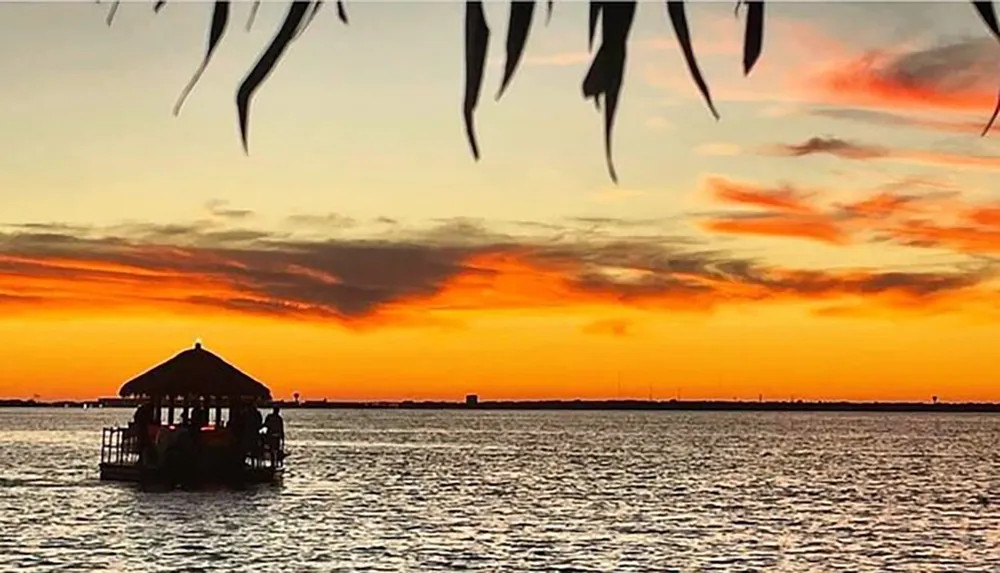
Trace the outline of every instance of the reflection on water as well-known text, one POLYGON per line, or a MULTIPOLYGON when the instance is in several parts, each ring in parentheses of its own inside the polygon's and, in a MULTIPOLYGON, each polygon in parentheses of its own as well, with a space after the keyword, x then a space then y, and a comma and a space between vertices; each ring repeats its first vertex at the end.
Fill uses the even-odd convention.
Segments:
POLYGON ((434 570, 719 571, 762 569, 785 571, 1000 571, 1000 417, 980 415, 786 413, 315 411, 285 411, 290 456, 284 487, 235 492, 153 493, 96 481, 101 426, 129 418, 128 410, 0 409, 0 569, 149 571, 191 569, 430 571, 434 570))

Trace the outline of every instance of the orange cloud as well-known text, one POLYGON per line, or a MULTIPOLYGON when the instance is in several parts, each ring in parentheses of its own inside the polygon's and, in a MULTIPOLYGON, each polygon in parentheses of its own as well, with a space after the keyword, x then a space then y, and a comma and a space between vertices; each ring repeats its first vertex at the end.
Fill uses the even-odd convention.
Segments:
POLYGON ((805 239, 836 245, 867 242, 892 242, 909 247, 946 249, 965 254, 987 254, 1000 252, 1000 205, 993 204, 979 205, 961 202, 953 193, 934 191, 918 194, 902 192, 907 186, 941 188, 932 182, 917 180, 901 181, 875 191, 868 197, 845 203, 821 203, 814 193, 809 194, 787 187, 777 190, 744 182, 732 182, 709 177, 709 189, 714 191, 714 198, 724 203, 739 206, 752 205, 762 209, 755 213, 738 212, 714 215, 702 222, 702 227, 711 232, 805 239), (793 210, 783 201, 771 201, 766 199, 776 194, 781 197, 797 197, 793 210), (740 189, 739 193, 718 193, 718 189, 740 189))
MULTIPOLYGON (((235 247, 225 243, 192 247, 144 243, 139 239, 105 238, 95 231, 87 235, 18 232, 0 236, 0 306, 22 312, 117 312, 123 308, 264 315, 280 319, 325 321, 351 328, 373 328, 392 325, 460 326, 457 313, 544 312, 586 307, 627 308, 704 312, 726 305, 861 299, 890 309, 963 298, 987 277, 971 271, 904 273, 877 270, 835 271, 804 271, 769 267, 722 253, 698 250, 687 241, 672 242, 661 237, 578 239, 533 236, 495 238, 496 234, 465 224, 412 233, 396 241, 262 239, 235 247)), ((774 206, 787 216, 799 218, 802 205, 779 201, 774 206)), ((758 197, 744 188, 745 193, 723 193, 735 200, 758 197)), ((824 227, 814 220, 809 226, 820 241, 824 227)), ((826 241, 837 237, 831 227, 826 241)), ((626 326, 603 324, 608 330, 626 326)))
POLYGON ((887 231, 892 240, 915 247, 936 248, 944 248, 960 252, 972 254, 985 254, 1000 253, 1000 229, 976 226, 943 225, 921 220, 909 220, 892 227, 887 231))
POLYGON ((801 238, 839 245, 847 243, 847 235, 839 226, 823 217, 794 217, 777 214, 764 214, 747 216, 733 216, 725 218, 718 218, 705 222, 703 227, 710 231, 724 233, 757 235, 788 238, 801 238))
POLYGON ((996 100, 996 71, 1000 65, 1000 49, 992 38, 985 38, 958 41, 905 52, 890 53, 886 52, 872 53, 844 61, 811 77, 808 82, 812 91, 821 93, 826 101, 837 103, 895 110, 902 108, 914 109, 918 108, 989 113, 996 100))
POLYGON ((733 181, 719 177, 708 177, 706 181, 706 187, 717 199, 726 202, 758 207, 772 208, 777 210, 805 214, 815 213, 814 207, 808 203, 808 196, 788 187, 776 189, 764 189, 751 185, 733 181))

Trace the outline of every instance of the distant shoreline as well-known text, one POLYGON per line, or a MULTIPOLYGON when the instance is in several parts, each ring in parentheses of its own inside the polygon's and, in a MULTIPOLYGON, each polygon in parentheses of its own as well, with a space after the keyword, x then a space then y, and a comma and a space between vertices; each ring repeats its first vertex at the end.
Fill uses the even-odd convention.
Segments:
MULTIPOLYGON (((643 400, 554 400, 532 401, 482 401, 475 403, 434 401, 366 402, 329 401, 321 400, 296 403, 291 401, 277 401, 270 403, 286 409, 393 409, 416 410, 551 411, 722 411, 767 412, 914 412, 971 413, 1000 413, 1000 403, 938 403, 898 402, 798 401, 706 401, 684 400, 653 401, 643 400)), ((74 401, 51 401, 8 399, 0 399, 0 408, 133 408, 138 402, 115 398, 104 398, 96 400, 74 401)))

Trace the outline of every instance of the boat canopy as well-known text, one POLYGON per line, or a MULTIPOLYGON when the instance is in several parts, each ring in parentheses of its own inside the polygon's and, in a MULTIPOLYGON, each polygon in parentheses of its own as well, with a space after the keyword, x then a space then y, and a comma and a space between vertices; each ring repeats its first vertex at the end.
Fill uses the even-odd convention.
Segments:
POLYGON ((228 398, 250 398, 271 400, 271 392, 266 386, 227 362, 215 354, 202 348, 201 342, 196 342, 193 348, 183 351, 166 361, 133 378, 122 386, 119 392, 120 397, 144 396, 154 398, 165 398, 194 396, 228 398))

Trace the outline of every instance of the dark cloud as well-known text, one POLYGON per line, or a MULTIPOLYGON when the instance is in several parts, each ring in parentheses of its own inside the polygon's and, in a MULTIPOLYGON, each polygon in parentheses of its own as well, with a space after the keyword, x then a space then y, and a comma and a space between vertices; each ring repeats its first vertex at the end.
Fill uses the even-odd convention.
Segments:
POLYGON ((965 39, 901 54, 883 63, 873 71, 886 82, 916 91, 961 92, 980 87, 989 87, 994 90, 1000 63, 1000 51, 995 40, 987 37, 972 39, 965 39))
POLYGON ((292 215, 286 218, 288 223, 294 226, 303 226, 315 228, 323 230, 344 229, 355 227, 358 223, 356 220, 350 217, 336 213, 328 213, 319 215, 305 214, 292 215))
POLYGON ((557 306, 580 302, 692 309, 792 297, 876 296, 889 293, 908 298, 923 298, 956 293, 977 284, 984 276, 976 271, 913 273, 862 271, 853 273, 779 270, 717 250, 708 250, 666 237, 586 238, 571 239, 548 236, 509 236, 491 231, 482 221, 456 219, 427 230, 399 234, 398 238, 378 240, 301 240, 254 230, 234 238, 216 230, 193 242, 186 234, 199 226, 131 226, 142 231, 132 236, 110 235, 95 228, 79 235, 15 230, 0 233, 0 297, 45 297, 42 289, 31 291, 33 281, 45 281, 45 289, 57 287, 84 302, 103 285, 125 285, 119 296, 141 300, 202 306, 242 313, 321 318, 354 324, 409 305, 434 304, 437 296, 459 289, 461 296, 436 308, 490 307, 494 305, 557 306), (472 287, 456 287, 456 281, 472 281, 472 287), (19 293, 9 290, 13 284, 25 286, 19 293), (177 242, 161 240, 168 237, 184 239, 177 242))
POLYGON ((846 159, 870 159, 890 156, 889 150, 881 147, 856 143, 833 137, 813 137, 802 143, 798 144, 787 144, 777 145, 772 148, 773 154, 795 157, 817 154, 827 154, 846 159))
POLYGON ((1000 48, 994 39, 986 37, 948 42, 925 48, 894 53, 882 51, 869 53, 858 59, 843 62, 813 78, 817 87, 827 95, 829 101, 853 107, 872 107, 894 112, 904 109, 931 109, 977 112, 988 115, 996 96, 996 84, 1000 67, 1000 48))
POLYGON ((254 216, 253 210, 230 208, 227 201, 215 199, 206 203, 206 207, 212 216, 222 219, 235 220, 241 220, 250 218, 254 216))
POLYGON ((902 149, 892 149, 884 147, 853 142, 833 137, 813 137, 799 144, 783 144, 766 147, 761 150, 761 154, 789 157, 801 157, 819 154, 826 154, 849 160, 882 160, 887 159, 918 164, 935 165, 950 168, 976 168, 992 170, 1000 169, 1000 156, 975 154, 963 151, 948 151, 946 146, 938 145, 936 150, 902 149))

